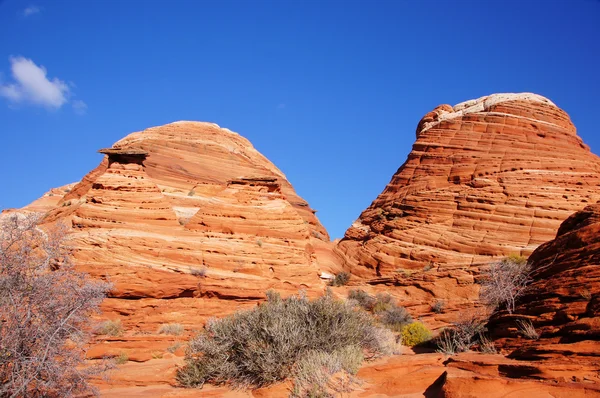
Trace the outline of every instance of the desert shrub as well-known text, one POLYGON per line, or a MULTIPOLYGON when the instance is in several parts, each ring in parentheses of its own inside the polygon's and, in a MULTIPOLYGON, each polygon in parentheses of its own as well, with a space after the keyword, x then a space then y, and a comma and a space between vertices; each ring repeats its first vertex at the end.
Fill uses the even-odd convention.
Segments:
POLYGON ((431 311, 435 313, 441 313, 443 310, 445 306, 445 302, 442 300, 436 300, 431 306, 431 311))
POLYGON ((431 340, 432 336, 431 332, 425 325, 420 322, 414 322, 402 328, 401 334, 402 340, 402 344, 412 347, 426 342, 431 340))
POLYGON ((69 249, 65 245, 67 229, 63 224, 43 229, 39 226, 39 219, 36 215, 8 214, 0 217, 0 397, 68 397, 81 394, 91 390, 87 380, 93 374, 98 372, 100 368, 82 367, 85 355, 85 349, 90 333, 90 315, 97 312, 100 303, 110 287, 106 284, 92 281, 87 274, 75 271, 71 262, 69 249))
POLYGON ((293 371, 294 376, 293 387, 291 397, 297 398, 306 397, 332 397, 337 394, 347 393, 352 391, 357 383, 357 379, 353 377, 358 370, 363 360, 362 348, 355 346, 346 346, 339 350, 329 353, 323 351, 317 350, 307 352, 295 365, 293 371))
POLYGON ((124 330, 120 319, 115 320, 108 320, 100 324, 97 331, 98 334, 110 336, 121 336, 124 330))
POLYGON ((580 297, 587 301, 591 300, 592 298, 592 293, 587 288, 583 288, 580 292, 580 297))
POLYGON ((121 365, 127 363, 129 360, 129 358, 127 354, 123 352, 119 354, 114 360, 117 365, 121 365))
POLYGON ((174 335, 178 336, 182 334, 184 330, 184 327, 180 324, 174 323, 170 323, 172 324, 163 324, 159 327, 158 332, 160 334, 165 334, 174 335))
POLYGON ((476 315, 466 315, 462 314, 457 322, 453 323, 453 326, 442 331, 436 340, 438 351, 447 355, 453 355, 458 352, 465 352, 471 349, 471 347, 477 343, 479 337, 485 330, 485 319, 482 318, 476 315))
POLYGON ((488 269, 482 271, 482 286, 480 292, 480 299, 485 304, 493 311, 499 308, 505 308, 510 314, 514 311, 517 299, 524 293, 529 281, 530 266, 525 258, 518 256, 510 256, 491 264, 488 269))
POLYGON ((530 339, 535 340, 539 339, 539 333, 538 333, 533 325, 530 320, 518 320, 517 323, 519 327, 519 330, 526 338, 530 339))
POLYGON ((352 289, 348 294, 348 299, 356 301, 362 308, 368 311, 372 311, 376 303, 376 299, 364 291, 360 289, 352 289))
POLYGON ((437 348, 437 352, 442 353, 449 356, 455 355, 457 351, 457 347, 454 338, 453 334, 452 329, 443 329, 440 333, 435 339, 435 344, 437 348))
POLYGON ((190 270, 191 275, 201 277, 205 277, 207 274, 207 268, 205 267, 197 268, 191 267, 190 270))
POLYGON ((337 287, 346 285, 349 281, 351 276, 351 274, 347 272, 341 272, 337 274, 336 274, 332 280, 331 281, 331 285, 337 287))
POLYGON ((168 347, 167 350, 170 353, 175 353, 182 345, 182 344, 178 342, 174 344, 173 345, 168 347))
POLYGON ((311 351, 321 351, 328 354, 344 350, 348 347, 359 347, 367 358, 393 353, 394 341, 392 333, 376 326, 370 314, 336 299, 329 293, 311 302, 303 294, 283 299, 272 291, 267 293, 268 300, 252 310, 239 312, 219 320, 210 320, 202 332, 190 341, 186 356, 186 365, 177 372, 177 380, 182 386, 200 387, 206 382, 221 384, 229 382, 236 386, 264 386, 285 379, 299 360, 311 351))
POLYGON ((380 313, 386 311, 390 309, 395 305, 393 297, 387 293, 378 293, 375 298, 375 304, 373 307, 373 313, 380 313))
POLYGON ((389 308, 381 313, 380 314, 380 319, 382 323, 391 329, 399 333, 404 327, 412 322, 412 317, 405 308, 397 305, 394 305, 389 308))
POLYGON ((496 354, 497 352, 496 348, 493 341, 487 337, 484 333, 479 333, 478 339, 479 351, 489 354, 496 354))

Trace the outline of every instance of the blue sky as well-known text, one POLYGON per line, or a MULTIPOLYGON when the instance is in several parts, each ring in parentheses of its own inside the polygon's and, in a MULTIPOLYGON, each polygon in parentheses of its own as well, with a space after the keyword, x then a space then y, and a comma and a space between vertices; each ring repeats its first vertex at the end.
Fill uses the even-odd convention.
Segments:
POLYGON ((441 103, 453 104, 496 92, 533 92, 546 96, 570 114, 581 136, 595 153, 600 153, 598 122, 600 94, 600 2, 595 0, 416 1, 132 1, 36 1, 0 0, 0 208, 22 207, 51 188, 78 180, 102 160, 96 150, 110 145, 130 132, 179 120, 211 121, 244 135, 287 175, 299 194, 309 202, 333 238, 343 236, 344 231, 385 187, 412 147, 419 118, 441 103))

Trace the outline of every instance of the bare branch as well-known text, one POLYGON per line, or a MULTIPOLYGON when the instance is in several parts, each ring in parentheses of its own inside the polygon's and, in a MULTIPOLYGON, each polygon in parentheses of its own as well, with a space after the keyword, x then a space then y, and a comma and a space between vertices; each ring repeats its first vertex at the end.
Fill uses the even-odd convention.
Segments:
POLYGON ((91 390, 87 380, 95 369, 82 367, 86 345, 90 332, 90 315, 96 311, 110 286, 106 283, 94 282, 85 274, 75 271, 70 260, 70 249, 64 245, 68 230, 62 225, 39 227, 39 215, 9 214, 0 218, 0 396, 15 397, 68 397, 87 392, 91 390))

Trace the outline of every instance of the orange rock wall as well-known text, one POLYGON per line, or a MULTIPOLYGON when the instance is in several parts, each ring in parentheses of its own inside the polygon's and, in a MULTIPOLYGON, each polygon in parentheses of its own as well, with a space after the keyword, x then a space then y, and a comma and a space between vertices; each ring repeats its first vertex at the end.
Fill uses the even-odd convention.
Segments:
POLYGON ((596 376, 596 382, 600 382, 597 376, 600 371, 600 204, 593 204, 568 218, 561 226, 555 239, 539 247, 530 258, 532 265, 532 282, 526 293, 520 300, 513 315, 503 311, 497 314, 490 320, 489 327, 496 339, 511 356, 526 359, 538 359, 559 360, 588 371, 576 376, 580 378, 596 376), (536 340, 525 338, 518 323, 523 321, 530 321, 540 336, 536 340))
POLYGON ((444 105, 438 107, 424 117, 417 128, 417 139, 407 159, 384 190, 350 227, 336 249, 344 258, 345 268, 357 275, 388 285, 399 285, 402 289, 396 289, 408 304, 427 301, 429 305, 434 297, 468 303, 476 300, 478 266, 499 257, 511 254, 530 255, 540 244, 553 238, 562 221, 572 213, 600 199, 600 161, 579 138, 567 114, 545 98, 534 94, 496 94, 454 106, 444 105))

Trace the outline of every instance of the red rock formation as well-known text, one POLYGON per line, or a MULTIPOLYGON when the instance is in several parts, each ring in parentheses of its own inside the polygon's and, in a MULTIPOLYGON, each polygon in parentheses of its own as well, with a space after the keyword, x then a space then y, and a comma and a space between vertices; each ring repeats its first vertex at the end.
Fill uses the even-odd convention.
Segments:
POLYGON ((323 287, 318 276, 320 269, 314 247, 329 241, 327 234, 306 202, 299 197, 280 171, 238 134, 209 123, 179 122, 129 135, 109 149, 101 151, 108 157, 70 191, 47 217, 48 221, 71 220, 74 232, 71 236, 77 263, 93 274, 108 277, 115 285, 114 297, 141 298, 146 297, 161 298, 212 296, 246 299, 264 297, 265 290, 272 287, 292 292, 305 287, 323 287), (166 279, 172 283, 160 283, 166 279))
MULTIPOLYGON (((401 285, 395 292, 409 305, 431 305, 433 297, 467 305, 478 297, 474 282, 479 264, 487 263, 495 257, 516 254, 527 256, 539 245, 553 237, 562 221, 570 214, 600 199, 600 161, 579 138, 567 114, 547 99, 533 94, 496 94, 454 106, 442 105, 426 115, 418 125, 416 141, 410 154, 386 188, 347 231, 337 249, 345 258, 345 267, 355 274, 368 278, 377 278, 372 283, 401 285)), ((427 307, 416 311, 423 314, 427 307)))
POLYGON ((57 188, 53 188, 47 192, 41 197, 28 205, 24 209, 24 210, 43 213, 53 209, 59 205, 64 196, 69 194, 69 193, 74 187, 77 183, 71 183, 57 188))
POLYGON ((600 383, 600 303, 600 204, 593 204, 574 214, 562 223, 555 239, 539 247, 530 258, 533 269, 531 277, 533 281, 527 292, 520 300, 514 314, 509 314, 504 311, 497 314, 490 321, 489 328, 511 357, 526 359, 541 359, 570 365, 581 371, 572 377, 581 380, 593 380, 600 383), (527 338, 523 333, 518 323, 525 321, 531 322, 540 337, 536 340, 527 338))
POLYGON ((73 227, 68 237, 77 268, 113 283, 114 288, 102 305, 102 319, 121 320, 124 334, 116 338, 99 337, 88 358, 125 355, 132 361, 145 362, 165 353, 167 348, 184 342, 211 317, 222 316, 256 305, 256 299, 264 300, 266 290, 273 288, 287 295, 305 289, 311 297, 321 293, 326 285, 319 275, 336 265, 328 255, 331 247, 327 233, 307 203, 297 195, 283 173, 252 147, 249 141, 237 134, 209 123, 179 122, 131 134, 102 152, 106 155, 103 161, 76 185, 54 191, 22 210, 27 211, 48 211, 45 223, 64 222, 73 227), (157 329, 165 323, 180 323, 185 329, 183 336, 158 336, 157 329))

